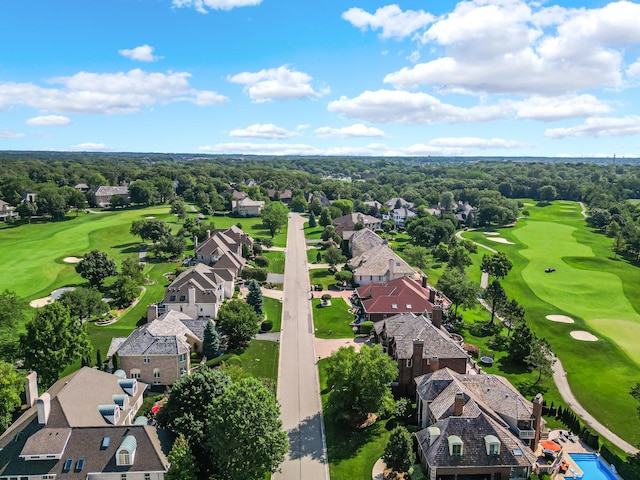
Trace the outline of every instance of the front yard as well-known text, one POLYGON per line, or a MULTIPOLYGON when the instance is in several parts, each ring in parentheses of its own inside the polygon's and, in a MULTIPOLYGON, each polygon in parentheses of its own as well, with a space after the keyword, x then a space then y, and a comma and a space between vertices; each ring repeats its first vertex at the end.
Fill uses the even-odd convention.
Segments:
POLYGON ((317 338, 329 339, 338 338, 354 338, 355 334, 350 324, 354 318, 353 314, 348 311, 350 307, 344 299, 340 298, 331 298, 331 306, 321 307, 321 299, 315 297, 312 301, 314 324, 316 330, 315 334, 317 338))
POLYGON ((271 321, 273 326, 272 327, 271 332, 279 332, 281 328, 282 307, 282 303, 280 300, 267 297, 263 295, 263 310, 267 319, 271 321))
POLYGON ((309 272, 311 285, 317 284, 321 285, 323 290, 328 290, 335 286, 336 282, 334 274, 330 273, 325 267, 320 269, 311 269, 309 272))

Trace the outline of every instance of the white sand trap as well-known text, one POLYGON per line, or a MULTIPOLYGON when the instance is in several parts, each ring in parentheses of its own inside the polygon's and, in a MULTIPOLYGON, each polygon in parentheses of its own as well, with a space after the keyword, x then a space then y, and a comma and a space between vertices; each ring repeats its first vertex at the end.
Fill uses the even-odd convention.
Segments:
POLYGON ((82 259, 83 258, 73 257, 75 256, 71 256, 63 259, 63 262, 66 263, 74 264, 79 263, 82 259))
POLYGON ((500 237, 489 237, 488 240, 503 244, 515 245, 514 244, 514 243, 507 240, 507 239, 500 237))
POLYGON ((49 297, 45 297, 38 299, 36 299, 30 302, 30 306, 33 308, 40 308, 45 306, 46 305, 53 303, 54 301, 51 297, 47 296, 49 297))
POLYGON ((574 321, 571 317, 564 315, 547 315, 546 318, 547 319, 554 322, 562 323, 566 323, 570 324, 575 322, 574 321))
POLYGON ((484 232, 485 235, 490 236, 498 236, 499 234, 499 232, 484 232))
POLYGON ((586 331, 574 331, 570 332, 571 337, 577 340, 584 341, 593 342, 598 340, 598 338, 592 334, 586 331))
POLYGON ((154 219, 157 217, 153 216, 149 216, 145 217, 145 219, 154 219))

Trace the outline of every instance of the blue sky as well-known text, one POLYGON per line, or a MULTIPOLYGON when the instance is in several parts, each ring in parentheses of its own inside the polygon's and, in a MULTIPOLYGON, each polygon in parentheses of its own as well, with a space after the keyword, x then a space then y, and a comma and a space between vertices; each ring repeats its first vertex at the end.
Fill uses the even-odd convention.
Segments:
POLYGON ((35 0, 28 2, 0 1, 0 150, 42 150, 321 155, 370 155, 597 156, 640 157, 640 2, 484 0, 454 2, 435 0, 389 2, 328 0, 35 0))

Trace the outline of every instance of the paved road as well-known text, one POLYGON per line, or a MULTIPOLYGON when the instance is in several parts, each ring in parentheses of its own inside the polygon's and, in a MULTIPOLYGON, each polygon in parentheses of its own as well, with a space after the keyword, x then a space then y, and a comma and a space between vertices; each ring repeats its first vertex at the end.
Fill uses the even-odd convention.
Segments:
POLYGON ((310 298, 310 292, 304 235, 303 230, 304 218, 297 214, 290 214, 287 241, 287 254, 285 264, 285 272, 279 372, 278 379, 278 399, 281 406, 283 426, 289 435, 290 449, 285 461, 281 466, 281 472, 274 474, 272 478, 278 480, 329 480, 329 475, 316 358, 310 298))

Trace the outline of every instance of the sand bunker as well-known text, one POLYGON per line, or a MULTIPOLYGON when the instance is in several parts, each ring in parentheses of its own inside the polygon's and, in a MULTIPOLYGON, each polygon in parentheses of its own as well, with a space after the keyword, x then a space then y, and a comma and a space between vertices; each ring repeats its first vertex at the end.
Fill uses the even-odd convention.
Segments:
POLYGON ((78 263, 83 259, 74 256, 70 256, 63 259, 63 262, 66 263, 74 264, 78 263))
POLYGON ((490 236, 495 236, 499 235, 499 232, 484 232, 485 235, 490 236))
POLYGON ((154 219, 157 217, 153 216, 149 216, 145 217, 145 219, 154 219))
POLYGON ((577 340, 593 342, 598 340, 598 338, 592 334, 588 332, 584 331, 574 331, 570 332, 571 337, 577 340))
POLYGON ((547 319, 554 322, 563 323, 574 323, 574 321, 571 317, 564 315, 547 315, 546 318, 547 319))
POLYGON ((64 292, 69 291, 75 290, 75 287, 63 287, 53 291, 49 296, 34 300, 29 303, 32 308, 40 308, 44 306, 52 303, 56 300, 60 298, 60 297, 64 292))
POLYGON ((489 237, 488 240, 503 244, 515 245, 514 244, 514 243, 509 241, 504 238, 500 237, 489 237))

